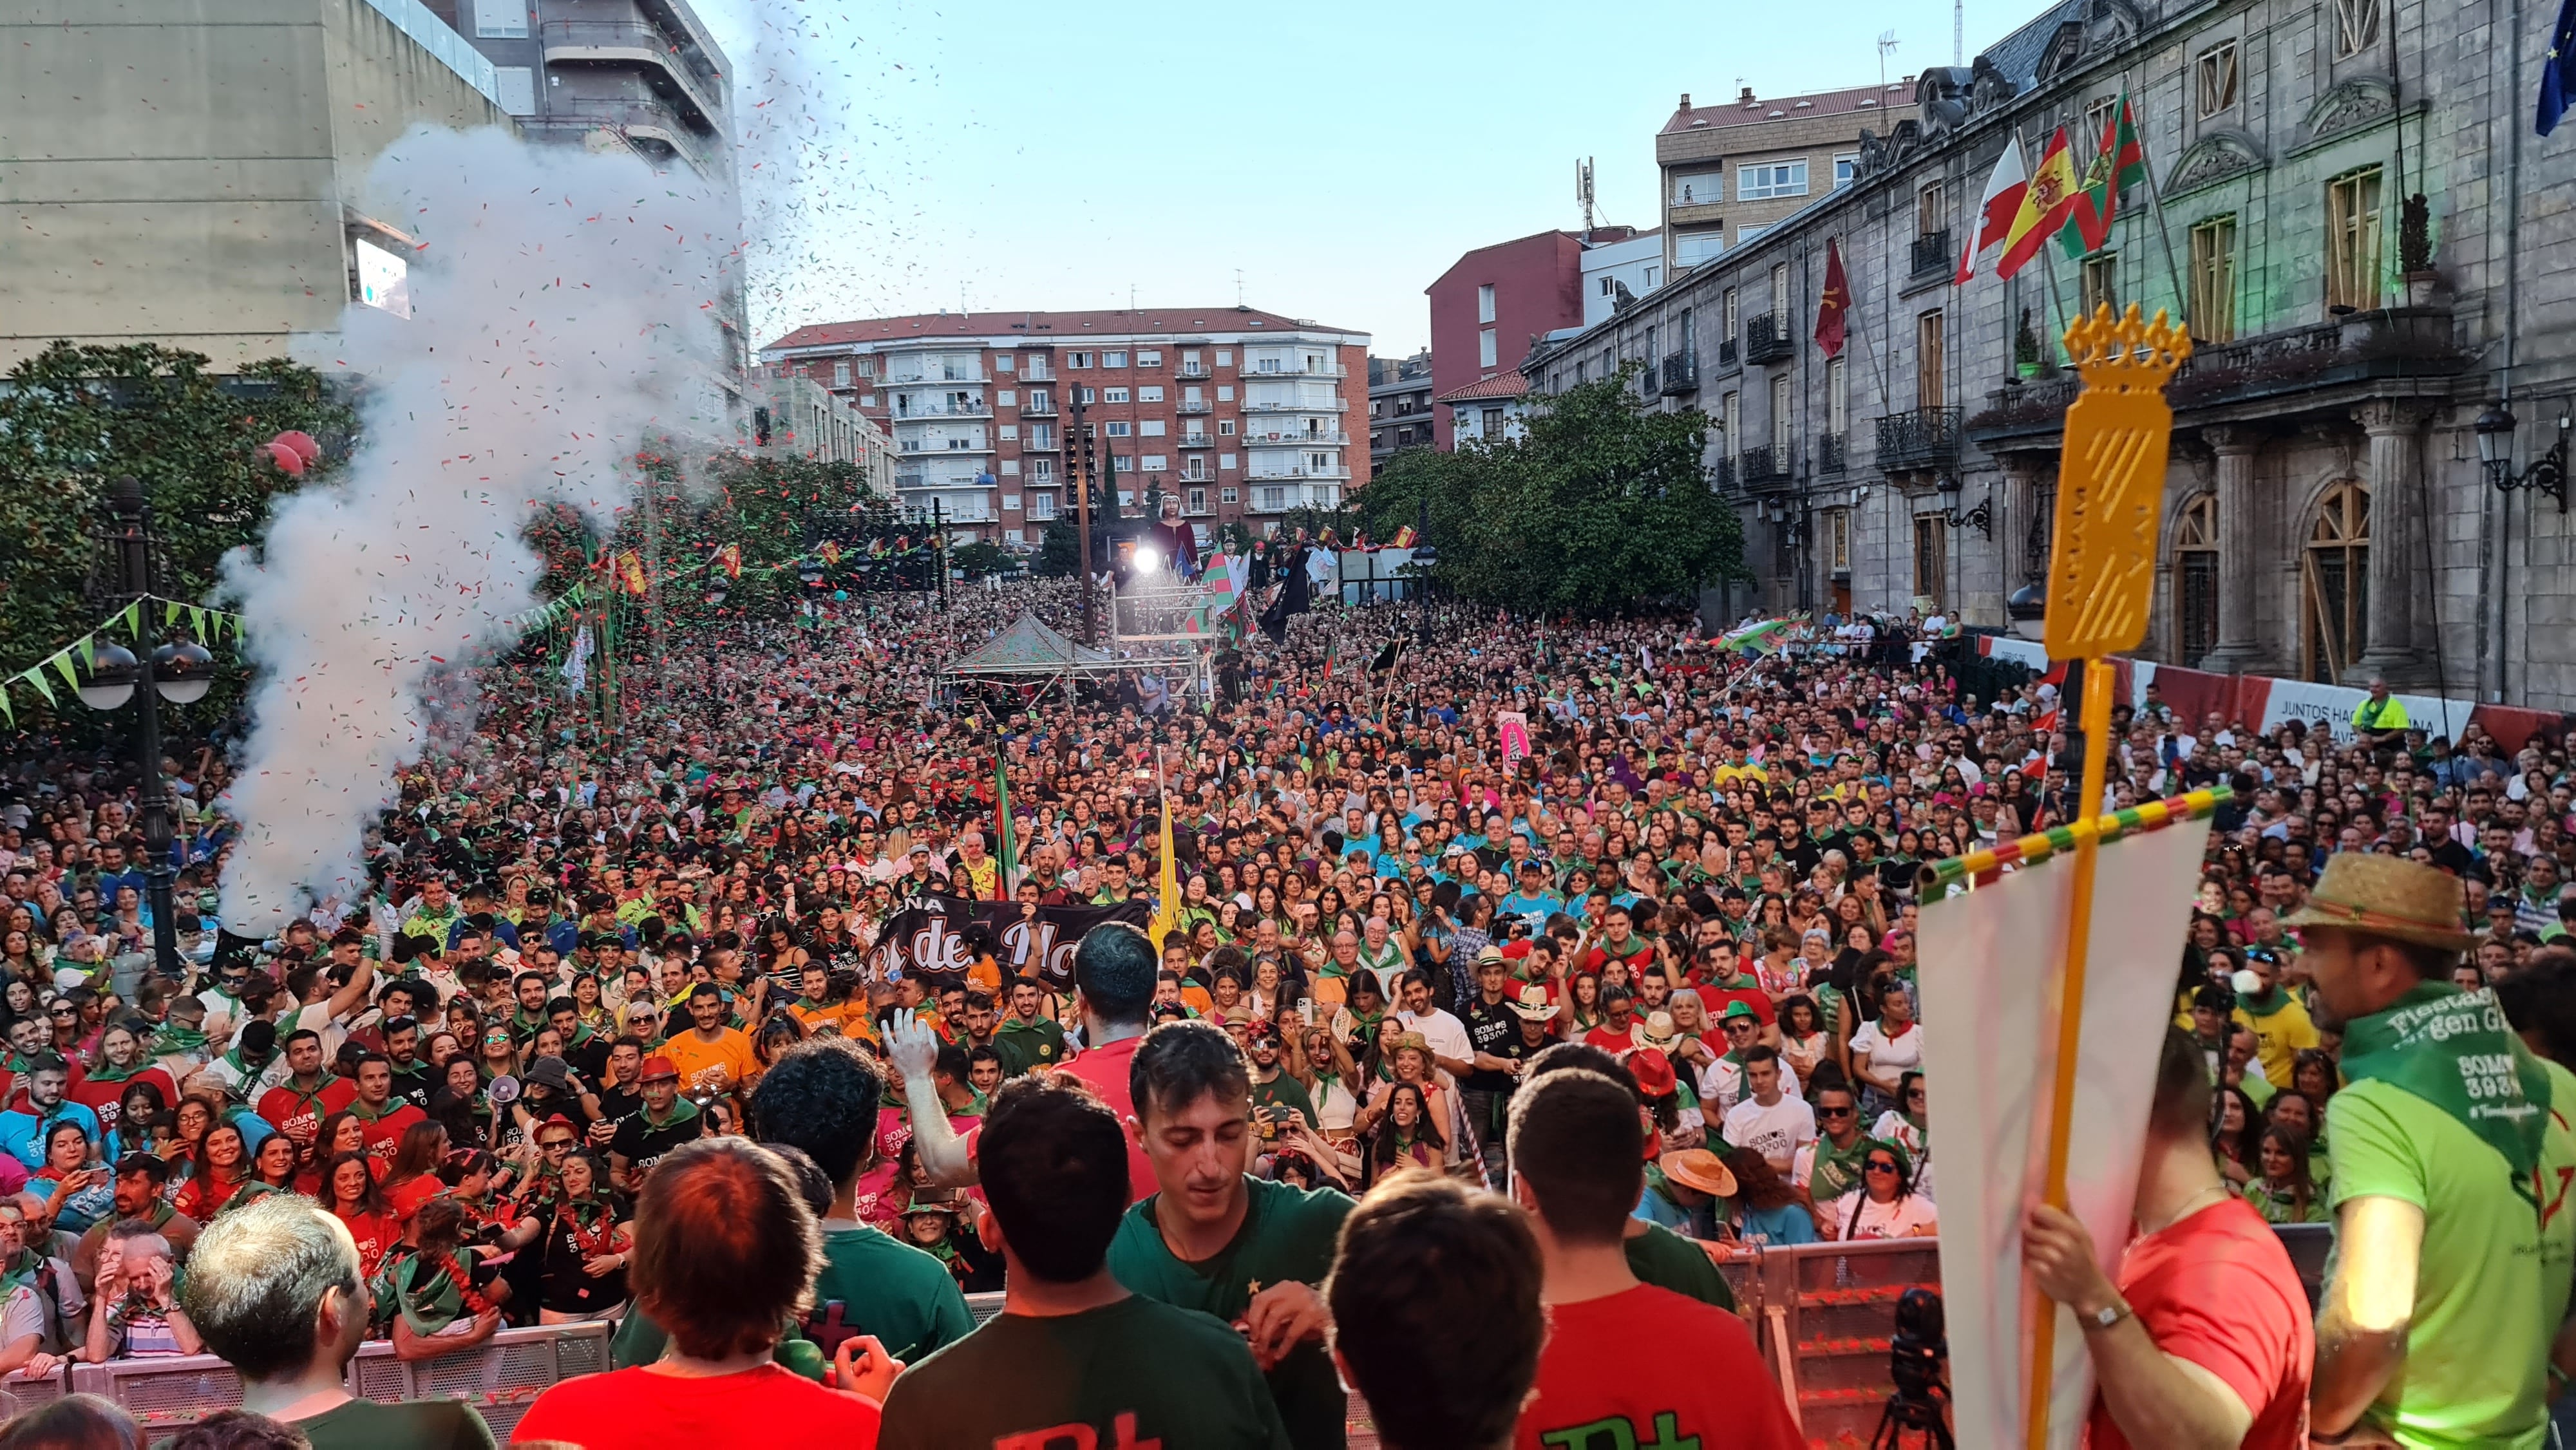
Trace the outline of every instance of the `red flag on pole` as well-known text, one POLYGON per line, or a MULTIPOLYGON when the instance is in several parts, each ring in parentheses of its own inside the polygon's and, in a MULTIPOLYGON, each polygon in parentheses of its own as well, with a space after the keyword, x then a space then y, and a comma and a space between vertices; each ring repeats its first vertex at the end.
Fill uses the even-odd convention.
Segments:
POLYGON ((1837 240, 1829 237, 1824 285, 1820 295, 1814 338, 1824 356, 1829 359, 1838 356, 1845 344, 1847 332, 1847 316, 1851 303, 1851 295, 1837 240))

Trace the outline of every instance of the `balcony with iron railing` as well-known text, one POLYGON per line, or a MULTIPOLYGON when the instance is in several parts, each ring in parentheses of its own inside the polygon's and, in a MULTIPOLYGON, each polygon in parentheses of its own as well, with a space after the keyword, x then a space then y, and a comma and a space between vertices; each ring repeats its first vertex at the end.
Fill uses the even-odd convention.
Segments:
POLYGON ((1348 400, 1337 398, 1326 402, 1245 400, 1241 406, 1246 413, 1300 413, 1340 413, 1348 410, 1348 400))
POLYGON ((1744 359, 1749 364, 1758 365, 1789 360, 1794 354, 1794 339, 1776 314, 1767 313, 1746 319, 1744 327, 1744 359))
MULTIPOLYGON (((2250 407, 2267 416, 2295 416, 2309 410, 2336 417, 2380 384, 2453 378, 2469 360, 2455 340, 2453 313, 2445 307, 2397 307, 2352 313, 2338 318, 2221 343, 2198 343, 2165 388, 2165 397, 2178 414, 2225 418, 2250 407)), ((1986 408, 1964 420, 1964 433, 1985 448, 2054 447, 2082 381, 2071 369, 1988 392, 1986 408)))
POLYGON ((638 20, 556 20, 543 21, 539 30, 544 62, 550 68, 559 64, 644 67, 646 78, 661 77, 656 89, 667 89, 697 111, 699 124, 715 129, 726 125, 722 78, 693 46, 654 25, 638 20))
POLYGON ((1183 379, 1203 379, 1212 376, 1212 371, 1202 365, 1183 363, 1176 369, 1176 376, 1183 379))
POLYGON ((1944 228, 1920 234, 1913 239, 1910 248, 1909 282, 1924 282, 1949 274, 1953 265, 1950 229, 1944 228))
POLYGON ((885 386, 891 388, 935 387, 957 385, 986 385, 994 380, 978 367, 972 366, 938 369, 925 369, 916 363, 908 367, 890 363, 883 380, 885 386))
POLYGON ((1219 440, 1216 436, 1202 432, 1185 432, 1178 437, 1178 446, 1185 449, 1195 449, 1210 448, 1216 446, 1219 440))
POLYGON ((1818 474, 1839 474, 1846 470, 1846 436, 1840 432, 1823 432, 1815 437, 1815 467, 1818 474))
POLYGON ((1738 475, 1744 488, 1757 490, 1784 487, 1791 481, 1794 459, 1792 447, 1784 444, 1752 447, 1741 450, 1737 456, 1738 475))
POLYGON ((1185 400, 1175 404, 1175 411, 1182 416, 1206 415, 1212 411, 1212 404, 1203 400, 1185 400))
POLYGON ((1664 357, 1659 370, 1661 395, 1669 396, 1694 392, 1698 389, 1698 369, 1695 353, 1678 352, 1664 357))
POLYGON ((978 474, 955 474, 913 469, 896 471, 894 475, 895 486, 899 489, 931 489, 964 490, 989 487, 978 474))
POLYGON ((1922 408, 1876 419, 1875 464, 1884 472, 1946 469, 1955 465, 1961 452, 1961 408, 1922 408))
POLYGON ((1019 374, 1022 381, 1030 383, 1046 383, 1055 381, 1059 375, 1046 368, 1036 367, 1022 370, 1019 374))
POLYGON ((1025 403, 1019 406, 1019 415, 1025 418, 1050 418, 1058 416, 1058 406, 1051 400, 1046 402, 1037 402, 1025 403))
POLYGON ((898 438, 894 452, 908 456, 968 455, 995 452, 990 440, 898 438))
POLYGON ((1739 344, 1734 337, 1730 336, 1721 340, 1718 345, 1718 366, 1722 368, 1731 368, 1737 366, 1739 355, 1739 344))
POLYGON ((1707 467, 1710 492, 1723 496, 1733 494, 1737 485, 1736 472, 1731 458, 1722 455, 1707 467))
POLYGON ((1349 444, 1349 436, 1337 429, 1323 432, 1303 432, 1291 430, 1248 430, 1240 436, 1240 441, 1247 446, 1340 446, 1349 444))

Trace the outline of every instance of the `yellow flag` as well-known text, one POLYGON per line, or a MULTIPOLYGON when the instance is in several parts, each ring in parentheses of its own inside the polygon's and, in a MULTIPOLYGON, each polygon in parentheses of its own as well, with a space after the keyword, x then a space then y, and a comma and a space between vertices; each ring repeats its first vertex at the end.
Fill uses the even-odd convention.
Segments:
POLYGON ((1157 911, 1148 929, 1158 954, 1168 934, 1179 929, 1181 904, 1172 820, 1167 796, 1158 790, 1158 801, 1160 809, 1158 896, 1157 911))

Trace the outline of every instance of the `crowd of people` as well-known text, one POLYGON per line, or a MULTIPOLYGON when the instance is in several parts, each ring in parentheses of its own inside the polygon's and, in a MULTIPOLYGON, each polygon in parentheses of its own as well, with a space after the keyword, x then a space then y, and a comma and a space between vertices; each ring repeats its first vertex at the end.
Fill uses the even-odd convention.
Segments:
MULTIPOLYGON (((269 1389, 244 1402, 316 1444, 484 1443, 469 1413, 399 1441, 330 1385, 365 1338, 414 1360, 471 1350, 508 1326, 613 1321, 619 1369, 550 1392, 514 1434, 608 1447, 776 1422, 912 1445, 968 1444, 1077 1423, 1215 1444, 1340 1445, 1349 1382, 1392 1445, 1522 1443, 1615 1416, 1715 1445, 1796 1443, 1719 1267, 1768 1248, 1938 1232, 1927 1030, 1917 956, 1925 864, 2072 819, 2080 747, 2050 683, 1974 690, 1938 620, 1826 626, 1791 651, 1739 656, 1679 616, 1537 622, 1463 605, 1318 610, 1220 649, 1214 686, 943 681, 939 664, 1029 614, 1076 629, 1075 586, 1041 581, 935 599, 865 595, 792 625, 740 627, 629 662, 613 731, 525 672, 489 668, 371 837, 370 884, 254 941, 217 921, 228 763, 220 740, 177 753, 179 975, 155 963, 132 778, 101 757, 28 749, 0 777, 1 1370, 213 1351, 269 1389), (1162 934, 1093 926, 1066 983, 971 921, 959 971, 924 971, 880 938, 898 912, 969 901, 1043 910, 1141 903, 1162 934), (1633 1374, 1639 1335, 1680 1334, 1720 1361, 1709 1381, 1633 1374), (961 1295, 991 1289, 1010 1309, 975 1332, 961 1295), (1185 1400, 1146 1366, 1205 1365, 1185 1400)), ((2269 1224, 2365 1220, 2409 1196, 2423 1272, 2472 1250, 2444 1209, 2486 1150, 2542 1184, 2529 1239, 2544 1298, 2510 1326, 2436 1293, 2398 1317, 2330 1286, 2308 1429, 2534 1444, 2569 1263, 2549 1147, 2472 1141, 2432 1168, 2403 1154, 2476 1125, 2385 1101, 2398 1048, 2356 1031, 2419 985, 2501 1007, 2531 1047, 2486 1053, 2546 1121, 2576 1099, 2533 1062, 2576 1054, 2560 885, 2576 868, 2567 741, 2537 740, 2510 759, 2490 740, 2180 719, 2150 695, 2116 717, 2108 807, 2227 782, 2177 979, 2175 1055, 2199 1071, 2159 1088, 2160 1142, 2188 1141, 2138 1224, 2166 1229, 2215 1206, 2269 1224), (2354 945, 2397 920, 2424 959, 2354 945), (2391 916, 2429 878, 2453 897, 2391 916)), ((2086 1313, 2132 1287, 2080 1280, 2067 1224, 2033 1220, 2034 1273, 2086 1313)), ((2278 1415, 2252 1374, 2223 1381, 2258 1429, 2278 1415)), ((2133 1293, 2094 1346, 2126 1320, 2156 1336, 2160 1311, 2133 1293)))

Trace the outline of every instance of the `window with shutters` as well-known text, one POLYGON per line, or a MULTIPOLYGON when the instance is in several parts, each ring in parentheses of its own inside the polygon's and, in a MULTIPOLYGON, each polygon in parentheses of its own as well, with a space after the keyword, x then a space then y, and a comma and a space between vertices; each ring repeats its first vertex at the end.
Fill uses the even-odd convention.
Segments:
POLYGON ((2236 335, 2235 279, 2237 219, 2233 214, 2200 221, 2190 229, 2191 286, 2189 321, 2191 336, 2202 343, 2232 342, 2236 335))
POLYGON ((1939 515, 1918 515, 1913 519, 1915 539, 1913 578, 1915 595, 1930 600, 1936 608, 1942 604, 1946 575, 1947 521, 1939 515))
POLYGON ((2198 117, 2205 120, 2236 106, 2239 94, 2239 43, 2232 39, 2202 51, 2195 61, 2195 98, 2198 117))
POLYGON ((2101 308, 2108 306, 2116 316, 2120 309, 2116 283, 2115 253, 2105 252, 2086 258, 2081 265, 2080 292, 2082 315, 2088 317, 2096 316, 2101 308))
POLYGON ((2201 493, 2185 505, 2176 529, 2173 572, 2174 660, 2190 666, 2214 650, 2218 641, 2218 544, 2217 501, 2214 493, 2201 493))
POLYGON ((2328 200, 2329 250, 2326 300, 2330 308, 2365 310, 2381 305, 2380 257, 2382 173, 2379 167, 2370 167, 2330 181, 2328 200))

